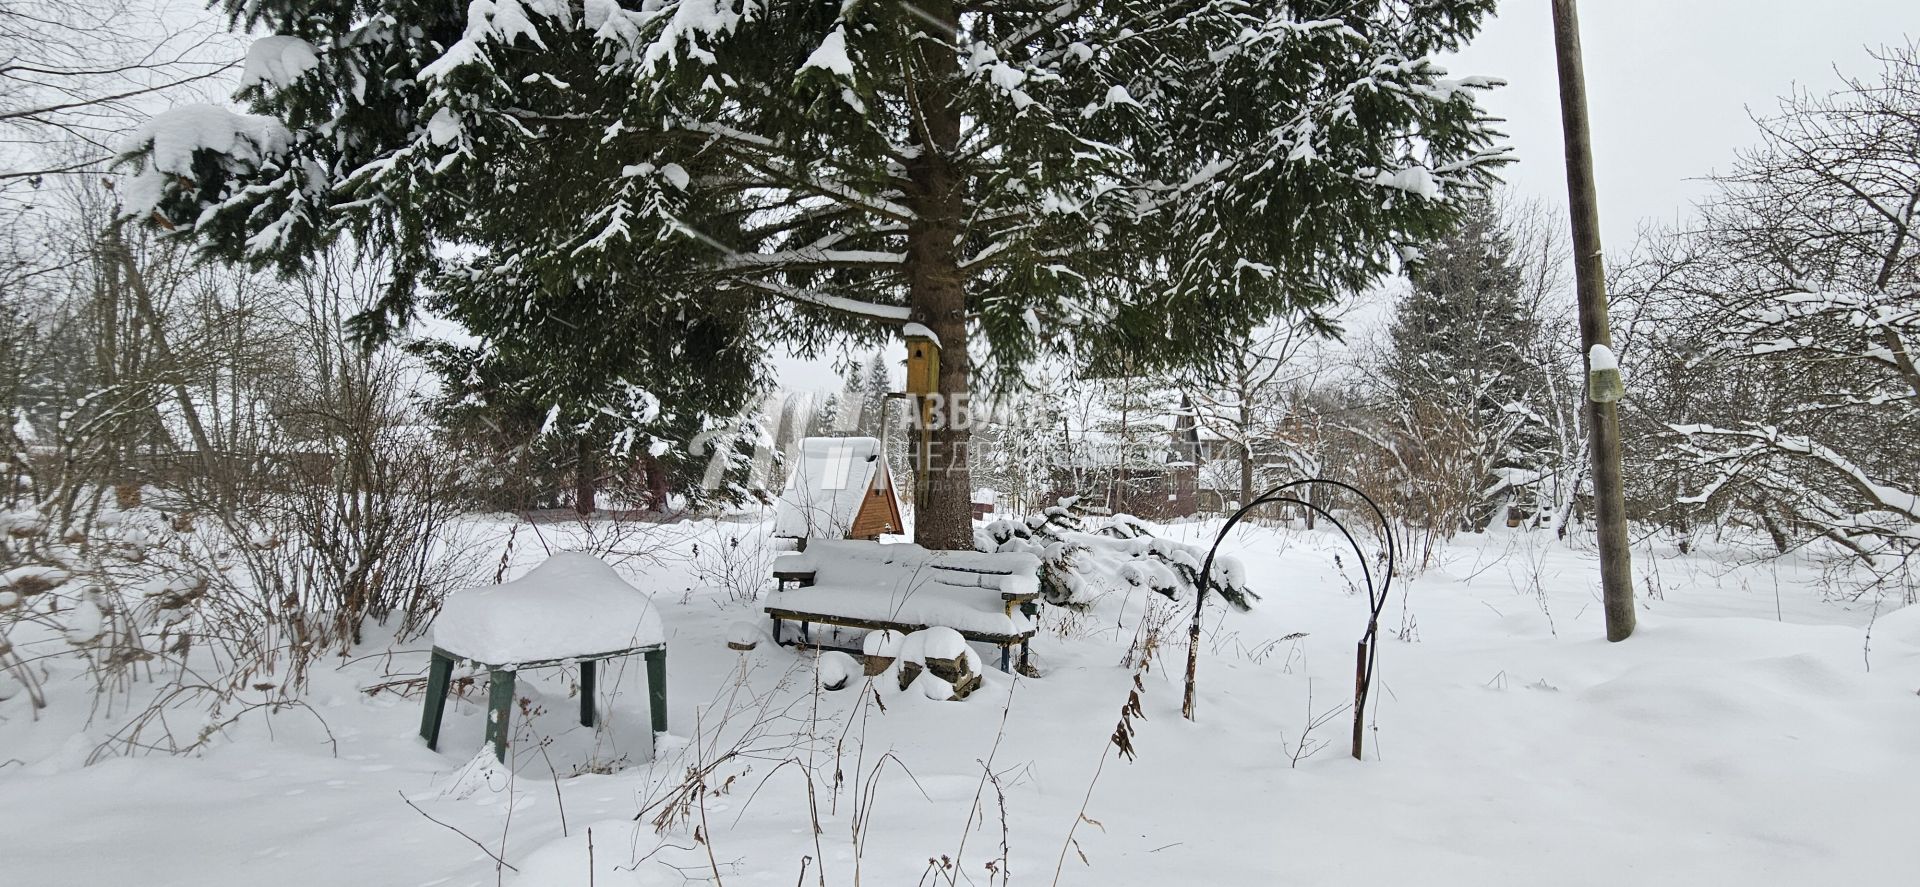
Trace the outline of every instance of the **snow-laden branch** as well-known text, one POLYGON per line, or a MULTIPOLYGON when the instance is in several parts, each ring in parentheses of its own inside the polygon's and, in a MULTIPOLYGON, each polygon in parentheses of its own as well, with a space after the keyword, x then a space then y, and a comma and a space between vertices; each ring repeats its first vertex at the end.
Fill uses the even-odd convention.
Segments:
POLYGON ((720 260, 719 267, 728 270, 759 268, 825 267, 875 269, 900 267, 906 262, 906 256, 901 253, 867 250, 848 250, 820 249, 809 246, 804 248, 761 253, 735 253, 720 260))
POLYGON ((830 295, 772 280, 751 278, 738 280, 740 284, 760 290, 793 302, 832 310, 893 324, 905 324, 909 318, 909 308, 902 306, 881 305, 838 296, 830 295))
POLYGON ((1672 430, 1690 439, 1697 437, 1717 437, 1750 442, 1749 454, 1765 452, 1808 460, 1843 480, 1847 485, 1878 509, 1893 512, 1909 521, 1920 523, 1920 495, 1887 481, 1876 478, 1855 462, 1837 451, 1802 435, 1787 434, 1771 426, 1756 426, 1740 429, 1731 429, 1705 425, 1672 425, 1672 430))

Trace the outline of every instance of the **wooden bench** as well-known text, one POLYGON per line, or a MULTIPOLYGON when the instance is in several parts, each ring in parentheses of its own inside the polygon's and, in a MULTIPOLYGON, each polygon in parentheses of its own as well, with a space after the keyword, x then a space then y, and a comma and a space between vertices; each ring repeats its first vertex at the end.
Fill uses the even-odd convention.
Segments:
POLYGON ((912 545, 842 540, 812 540, 806 551, 776 557, 773 573, 780 587, 768 597, 765 610, 773 622, 773 640, 783 645, 794 643, 783 638, 783 622, 800 622, 800 644, 811 645, 810 626, 814 623, 869 630, 888 629, 908 633, 936 626, 950 627, 969 640, 999 647, 1001 670, 1011 671, 1011 648, 1020 646, 1020 667, 1027 668, 1031 637, 1037 632, 1038 558, 1024 553, 936 552, 912 545))

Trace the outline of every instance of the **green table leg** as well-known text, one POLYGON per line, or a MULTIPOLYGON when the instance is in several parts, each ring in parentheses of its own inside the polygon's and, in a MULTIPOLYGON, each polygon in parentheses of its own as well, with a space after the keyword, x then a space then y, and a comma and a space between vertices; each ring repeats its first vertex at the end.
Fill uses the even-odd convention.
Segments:
POLYGON ((580 663, 581 674, 580 679, 580 723, 584 726, 593 727, 595 722, 596 674, 596 662, 589 660, 580 663))
POLYGON ((501 763, 505 763, 509 732, 510 715, 514 700, 515 671, 495 669, 490 674, 490 700, 486 726, 486 738, 493 745, 496 757, 501 763))
POLYGON ((652 728, 655 733, 664 733, 668 731, 666 675, 666 652, 663 648, 647 651, 645 655, 652 722, 652 728))
POLYGON ((430 751, 436 749, 447 697, 450 687, 450 678, 453 661, 451 657, 436 650, 433 654, 427 683, 425 703, 420 733, 430 751))

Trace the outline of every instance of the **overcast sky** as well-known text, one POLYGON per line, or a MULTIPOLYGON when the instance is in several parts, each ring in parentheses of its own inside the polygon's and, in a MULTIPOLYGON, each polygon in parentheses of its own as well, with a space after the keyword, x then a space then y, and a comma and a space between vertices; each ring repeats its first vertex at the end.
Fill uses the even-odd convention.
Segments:
MULTIPOLYGON (((1697 179, 1727 166, 1735 150, 1756 141, 1749 112, 1766 115, 1797 85, 1822 93, 1840 85, 1839 72, 1866 77, 1878 69, 1866 49, 1920 37, 1920 3, 1915 0, 1589 0, 1579 4, 1604 241, 1609 248, 1627 247, 1643 220, 1673 222, 1707 187, 1697 179)), ((1454 75, 1480 74, 1505 78, 1509 85, 1486 96, 1482 103, 1503 119, 1520 161, 1502 173, 1516 191, 1565 204, 1564 168, 1549 0, 1504 0, 1498 15, 1466 51, 1444 62, 1454 75)))

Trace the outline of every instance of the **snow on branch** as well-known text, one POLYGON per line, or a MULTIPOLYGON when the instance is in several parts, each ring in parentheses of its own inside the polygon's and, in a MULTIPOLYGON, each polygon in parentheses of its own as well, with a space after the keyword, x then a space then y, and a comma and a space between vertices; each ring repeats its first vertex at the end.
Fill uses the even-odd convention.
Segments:
POLYGON ((905 264, 906 256, 902 253, 867 250, 845 250, 823 249, 809 246, 804 248, 761 253, 735 253, 722 259, 718 266, 728 270, 777 267, 893 268, 905 264))
MULTIPOLYGON (((1737 454, 1741 457, 1775 454, 1807 460, 1837 476, 1876 509, 1892 512, 1909 521, 1920 523, 1920 495, 1875 477, 1846 456, 1803 435, 1786 434, 1771 426, 1754 426, 1742 429, 1731 429, 1705 425, 1675 425, 1670 428, 1690 440, 1697 437, 1717 437, 1749 442, 1749 446, 1733 453, 1718 454, 1723 458, 1737 454)), ((1697 455, 1708 455, 1707 451, 1695 449, 1697 455)), ((1691 501, 1704 501, 1704 497, 1696 496, 1691 501)))
POLYGON ((743 285, 762 290, 784 299, 799 303, 855 315, 894 324, 904 324, 908 319, 911 311, 905 306, 881 305, 823 293, 773 280, 752 278, 738 281, 743 285))
POLYGON ((276 35, 258 39, 251 44, 245 57, 240 83, 242 88, 257 86, 282 88, 290 85, 320 65, 318 53, 312 45, 297 37, 276 35))
POLYGON ((215 155, 221 167, 234 174, 253 173, 280 161, 288 152, 292 137, 285 126, 272 117, 236 113, 207 103, 177 106, 146 121, 137 129, 127 144, 126 156, 143 158, 144 165, 128 186, 127 211, 141 216, 153 212, 180 181, 196 186, 195 158, 203 153, 215 155))

